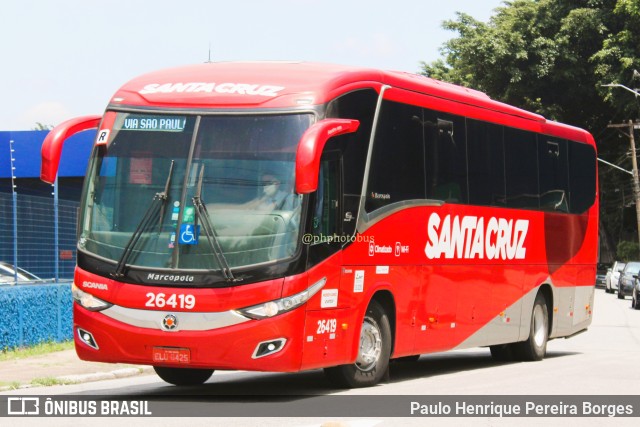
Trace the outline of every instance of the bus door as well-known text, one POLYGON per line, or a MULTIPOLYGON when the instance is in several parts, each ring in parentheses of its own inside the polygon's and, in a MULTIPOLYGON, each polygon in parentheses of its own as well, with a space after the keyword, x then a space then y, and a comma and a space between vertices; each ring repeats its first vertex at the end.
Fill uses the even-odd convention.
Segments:
POLYGON ((344 245, 341 220, 342 216, 342 165, 340 153, 336 151, 324 152, 320 166, 318 188, 310 205, 311 227, 303 242, 309 245, 309 283, 324 277, 327 281, 322 289, 320 303, 308 306, 305 325, 304 348, 302 365, 304 369, 326 366, 333 364, 346 363, 348 355, 348 343, 352 342, 354 330, 359 328, 344 325, 349 325, 348 316, 352 310, 348 309, 352 302, 340 289, 342 270, 342 262, 341 249, 344 245))

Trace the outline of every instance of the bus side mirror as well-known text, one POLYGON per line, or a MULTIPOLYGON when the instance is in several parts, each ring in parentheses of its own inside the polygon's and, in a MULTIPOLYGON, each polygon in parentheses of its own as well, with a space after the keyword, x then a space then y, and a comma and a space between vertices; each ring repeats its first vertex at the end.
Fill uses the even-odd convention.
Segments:
POLYGON ((299 194, 307 194, 316 191, 318 184, 318 180, 320 165, 320 159, 326 142, 331 138, 340 135, 356 132, 360 123, 358 120, 343 119, 325 119, 316 123, 306 130, 302 136, 299 143, 296 156, 296 162, 295 191, 299 194))
POLYGON ((101 116, 84 116, 65 121, 50 131, 43 142, 41 152, 42 161, 41 166, 41 180, 50 184, 54 183, 57 175, 63 146, 66 140, 74 134, 90 129, 97 128, 101 120, 101 116))

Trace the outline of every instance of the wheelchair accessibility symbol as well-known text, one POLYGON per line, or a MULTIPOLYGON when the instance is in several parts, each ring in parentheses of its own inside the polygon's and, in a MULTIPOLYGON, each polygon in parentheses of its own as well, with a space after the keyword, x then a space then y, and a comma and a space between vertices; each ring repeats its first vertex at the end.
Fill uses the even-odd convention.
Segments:
POLYGON ((198 243, 198 239, 200 230, 200 226, 195 227, 193 224, 182 224, 180 228, 179 240, 179 244, 188 245, 195 245, 198 243))

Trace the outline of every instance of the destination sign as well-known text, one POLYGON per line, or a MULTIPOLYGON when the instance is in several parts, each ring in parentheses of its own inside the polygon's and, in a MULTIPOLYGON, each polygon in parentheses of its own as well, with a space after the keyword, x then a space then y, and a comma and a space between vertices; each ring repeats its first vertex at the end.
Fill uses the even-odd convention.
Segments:
POLYGON ((123 121, 122 130, 143 131, 179 132, 185 131, 186 117, 182 116, 160 116, 138 115, 130 115, 123 121))

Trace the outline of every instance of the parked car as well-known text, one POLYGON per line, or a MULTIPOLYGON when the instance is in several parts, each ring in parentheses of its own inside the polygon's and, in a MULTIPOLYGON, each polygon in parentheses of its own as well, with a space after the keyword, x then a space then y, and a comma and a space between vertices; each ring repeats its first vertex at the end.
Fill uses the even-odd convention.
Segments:
MULTIPOLYGON (((9 284, 14 284, 16 277, 16 268, 14 265, 4 262, 0 261, 0 285, 9 284)), ((42 280, 37 276, 23 269, 18 267, 17 270, 17 275, 18 283, 37 282, 42 280)))
POLYGON ((606 288, 606 273, 598 271, 596 275, 596 282, 595 286, 598 288, 606 288))
POLYGON ((636 279, 640 271, 640 261, 633 261, 627 263, 622 272, 620 278, 618 288, 618 299, 624 299, 626 295, 631 295, 632 292, 635 285, 636 279))
POLYGON ((634 285, 632 293, 632 308, 637 309, 635 310, 640 310, 640 280, 636 279, 634 283, 634 285))
POLYGON ((605 291, 608 293, 614 293, 617 291, 619 283, 620 275, 626 264, 625 263, 616 261, 611 268, 611 272, 609 280, 607 281, 605 291))

